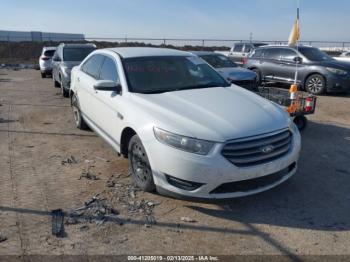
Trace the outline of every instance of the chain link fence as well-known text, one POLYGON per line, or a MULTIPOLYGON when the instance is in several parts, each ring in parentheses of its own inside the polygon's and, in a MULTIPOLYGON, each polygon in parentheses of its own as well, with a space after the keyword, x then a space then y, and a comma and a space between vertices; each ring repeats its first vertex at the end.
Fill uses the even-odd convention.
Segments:
MULTIPOLYGON (((174 48, 184 50, 189 50, 228 51, 233 44, 239 42, 250 42, 250 40, 220 39, 201 39, 179 38, 136 38, 128 37, 114 38, 86 37, 84 41, 80 38, 76 39, 73 37, 60 38, 50 37, 43 39, 43 41, 34 41, 30 38, 20 37, 4 37, 0 37, 0 64, 15 63, 36 63, 44 46, 57 46, 60 42, 71 43, 95 43, 99 49, 100 48, 134 46, 148 46, 174 48)), ((301 44, 318 47, 334 55, 338 55, 342 52, 350 49, 350 42, 332 41, 301 41, 301 44)), ((263 40, 261 41, 255 40, 252 42, 260 42, 278 45, 283 44, 287 44, 287 41, 281 41, 263 40)))

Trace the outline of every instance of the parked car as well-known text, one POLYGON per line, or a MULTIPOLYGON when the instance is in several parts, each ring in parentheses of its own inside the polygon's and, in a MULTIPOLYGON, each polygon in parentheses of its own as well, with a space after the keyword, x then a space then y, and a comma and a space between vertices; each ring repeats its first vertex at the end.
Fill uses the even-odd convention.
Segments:
POLYGON ((203 198, 226 198, 253 194, 267 190, 285 181, 295 173, 301 145, 299 131, 286 112, 279 106, 245 89, 232 86, 208 64, 193 54, 175 50, 156 48, 115 48, 94 51, 78 66, 73 68, 70 94, 76 127, 83 129, 90 127, 119 153, 128 158, 130 171, 136 184, 144 191, 152 191, 156 189, 161 193, 203 198))
POLYGON ((298 64, 298 80, 299 85, 311 94, 318 95, 328 92, 341 91, 346 91, 350 89, 350 64, 336 60, 317 48, 306 46, 300 46, 299 48, 287 46, 269 46, 256 49, 248 58, 245 67, 256 72, 258 76, 258 82, 263 81, 269 81, 285 83, 293 83, 295 78, 296 64, 298 64))
POLYGON ((46 78, 47 75, 51 75, 52 73, 52 58, 56 50, 56 47, 43 47, 41 55, 39 59, 39 66, 42 78, 46 78))
POLYGON ((246 58, 249 54, 250 53, 257 48, 267 45, 268 44, 262 43, 254 43, 250 42, 244 43, 245 42, 241 42, 239 43, 235 43, 230 50, 228 57, 238 64, 243 64, 246 58))
POLYGON ((56 87, 61 87, 61 92, 63 97, 69 97, 70 82, 71 76, 71 71, 73 67, 79 65, 90 53, 96 49, 96 46, 92 44, 65 44, 63 43, 58 46, 56 51, 53 57, 52 68, 52 73, 54 85, 56 87))
POLYGON ((234 84, 253 91, 257 89, 257 77, 256 73, 250 70, 240 67, 226 56, 217 53, 204 51, 194 51, 190 52, 196 55, 204 60, 209 64, 215 68, 222 76, 230 82, 234 84))
POLYGON ((337 60, 346 62, 350 62, 350 51, 346 51, 348 52, 344 52, 338 57, 333 57, 337 60))

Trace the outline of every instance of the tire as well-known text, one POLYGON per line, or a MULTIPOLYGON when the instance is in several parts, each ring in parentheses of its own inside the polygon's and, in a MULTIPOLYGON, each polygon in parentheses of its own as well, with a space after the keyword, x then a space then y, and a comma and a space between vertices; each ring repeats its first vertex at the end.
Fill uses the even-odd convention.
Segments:
POLYGON ((308 121, 306 117, 304 116, 298 116, 294 118, 294 121, 293 121, 300 131, 304 130, 307 126, 308 121))
POLYGON ((259 69, 253 69, 251 70, 257 74, 256 82, 257 86, 257 87, 261 86, 262 82, 262 75, 259 69))
POLYGON ((324 77, 322 75, 318 74, 314 74, 310 76, 309 76, 306 81, 305 84, 305 88, 308 93, 315 95, 320 95, 325 93, 326 89, 326 81, 324 77))
POLYGON ((68 98, 69 96, 69 90, 66 89, 63 83, 63 81, 61 77, 60 76, 60 81, 61 93, 62 97, 68 98))
POLYGON ((129 169, 135 184, 138 187, 143 191, 148 192, 153 192, 156 188, 153 179, 152 169, 151 169, 149 161, 145 150, 140 139, 136 134, 131 139, 129 143, 128 149, 129 169))
POLYGON ((54 76, 54 73, 52 73, 53 83, 54 81, 54 87, 59 88, 60 87, 60 83, 57 81, 56 80, 54 76))
POLYGON ((46 78, 47 77, 46 73, 41 72, 41 78, 46 78))
POLYGON ((75 94, 74 96, 73 94, 71 103, 73 112, 74 120, 75 124, 78 129, 84 130, 88 130, 89 128, 85 121, 84 120, 81 114, 81 112, 79 106, 78 100, 75 94))

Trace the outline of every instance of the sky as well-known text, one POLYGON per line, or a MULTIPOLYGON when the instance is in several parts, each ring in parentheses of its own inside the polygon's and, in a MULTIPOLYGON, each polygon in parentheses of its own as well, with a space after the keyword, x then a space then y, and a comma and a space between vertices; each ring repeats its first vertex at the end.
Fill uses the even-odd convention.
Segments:
MULTIPOLYGON (((0 30, 37 31, 71 33, 83 33, 88 37, 140 37, 163 38, 208 38, 231 39, 248 39, 251 32, 254 40, 287 40, 296 16, 296 0, 52 0, 48 1, 30 0, 0 0, 0 30)), ((301 0, 301 36, 302 40, 350 41, 350 0, 301 0)))

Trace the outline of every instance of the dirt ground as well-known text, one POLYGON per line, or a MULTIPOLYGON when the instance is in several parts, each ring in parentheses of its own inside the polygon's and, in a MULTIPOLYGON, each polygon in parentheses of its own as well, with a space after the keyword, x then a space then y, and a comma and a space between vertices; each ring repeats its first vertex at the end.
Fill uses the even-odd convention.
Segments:
POLYGON ((131 180, 128 174, 127 160, 118 157, 113 150, 91 131, 79 131, 74 127, 69 100, 61 97, 58 89, 53 87, 52 79, 40 79, 39 71, 29 70, 13 71, 0 69, 0 255, 68 255, 167 254, 180 255, 184 254, 233 255, 287 255, 294 259, 304 255, 350 255, 350 95, 325 96, 319 97, 317 112, 310 119, 308 128, 302 133, 303 147, 297 174, 287 182, 270 191, 249 197, 211 203, 200 203, 173 199, 155 194, 142 193, 130 186, 131 180), (51 210, 60 209, 67 213, 82 206, 97 194, 115 209, 114 219, 99 223, 92 221, 73 221, 65 223, 65 236, 61 238, 51 235, 51 210), (191 223, 182 221, 182 216, 196 220, 191 223), (91 174, 89 178, 80 176, 85 172, 91 174), (73 155, 73 161, 67 161, 73 155))

